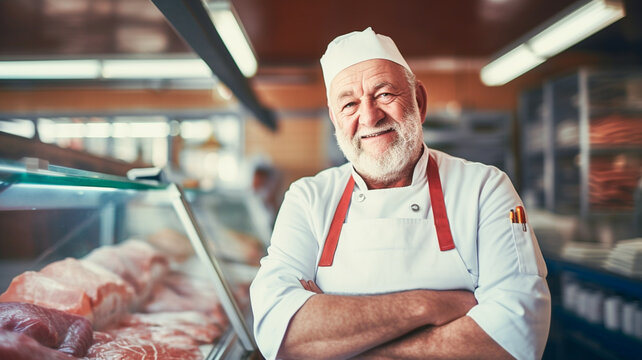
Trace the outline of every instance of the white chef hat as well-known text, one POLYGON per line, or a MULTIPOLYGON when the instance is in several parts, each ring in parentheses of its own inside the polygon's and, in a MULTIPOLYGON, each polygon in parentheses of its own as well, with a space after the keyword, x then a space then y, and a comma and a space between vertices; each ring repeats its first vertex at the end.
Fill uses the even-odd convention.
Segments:
POLYGON ((325 53, 320 60, 322 68, 327 94, 329 94, 331 82, 338 73, 350 66, 366 60, 377 59, 384 59, 392 61, 403 66, 409 71, 411 71, 407 63, 404 59, 393 41, 390 37, 376 33, 369 27, 362 31, 357 31, 342 35, 336 38, 329 44, 325 53))

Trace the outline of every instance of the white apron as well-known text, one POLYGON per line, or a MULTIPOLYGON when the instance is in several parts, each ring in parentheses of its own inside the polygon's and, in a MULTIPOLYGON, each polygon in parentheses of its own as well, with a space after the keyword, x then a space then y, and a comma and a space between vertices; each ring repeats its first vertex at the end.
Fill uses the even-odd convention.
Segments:
POLYGON ((340 201, 319 259, 315 282, 327 294, 372 294, 414 289, 430 289, 437 290, 456 289, 475 290, 473 280, 454 244, 448 220, 436 161, 430 155, 427 168, 432 214, 428 219, 376 219, 356 221, 344 223, 355 183, 351 176, 340 201))

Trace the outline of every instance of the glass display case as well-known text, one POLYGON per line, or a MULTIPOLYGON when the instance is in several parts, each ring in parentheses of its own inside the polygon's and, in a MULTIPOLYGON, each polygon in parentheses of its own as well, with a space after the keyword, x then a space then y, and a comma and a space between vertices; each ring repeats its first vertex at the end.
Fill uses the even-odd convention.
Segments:
MULTIPOLYGON (((93 341, 87 352, 87 358, 102 358, 100 352, 136 347, 153 351, 161 358, 166 354, 187 358, 223 359, 248 357, 257 353, 251 330, 248 287, 257 267, 245 257, 225 255, 225 241, 220 238, 225 226, 214 225, 215 210, 196 205, 198 216, 187 200, 198 203, 198 196, 189 196, 177 185, 131 180, 125 178, 54 166, 38 160, 30 159, 21 163, 0 161, 0 224, 3 232, 0 257, 0 315, 9 302, 27 303, 84 317, 92 323, 93 341)), ((260 244, 255 251, 262 255, 260 244)))

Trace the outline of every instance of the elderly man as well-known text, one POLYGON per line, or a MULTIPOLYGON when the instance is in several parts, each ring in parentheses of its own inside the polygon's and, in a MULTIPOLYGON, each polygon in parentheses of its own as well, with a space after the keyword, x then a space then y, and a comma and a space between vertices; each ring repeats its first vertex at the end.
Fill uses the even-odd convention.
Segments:
POLYGON ((329 112, 339 144, 349 163, 292 183, 280 210, 268 252, 252 285, 251 294, 256 340, 265 358, 392 358, 514 358, 531 359, 542 357, 550 323, 550 294, 545 280, 546 268, 519 197, 505 174, 494 167, 466 161, 426 147, 423 142, 422 123, 427 112, 425 87, 416 79, 392 40, 369 29, 337 37, 328 47, 321 61, 327 91, 329 112))

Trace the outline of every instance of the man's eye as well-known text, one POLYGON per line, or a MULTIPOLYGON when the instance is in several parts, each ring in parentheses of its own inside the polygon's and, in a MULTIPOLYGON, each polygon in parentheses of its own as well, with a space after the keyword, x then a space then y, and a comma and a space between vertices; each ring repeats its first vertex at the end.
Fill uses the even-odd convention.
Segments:
POLYGON ((376 97, 383 98, 384 98, 392 96, 392 94, 390 93, 382 93, 380 94, 376 97))
POLYGON ((342 109, 348 109, 354 106, 355 104, 354 102, 350 102, 346 104, 345 104, 342 109))

